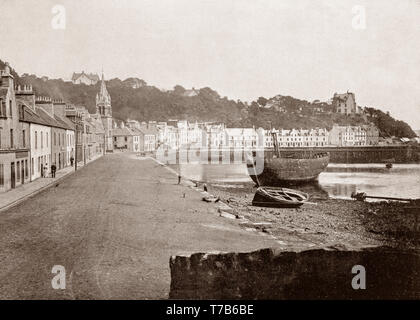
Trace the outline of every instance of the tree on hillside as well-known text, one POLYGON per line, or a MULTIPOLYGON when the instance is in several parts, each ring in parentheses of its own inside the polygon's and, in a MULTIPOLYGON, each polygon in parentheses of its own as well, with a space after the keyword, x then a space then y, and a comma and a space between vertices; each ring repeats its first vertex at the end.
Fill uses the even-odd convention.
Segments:
POLYGON ((263 97, 259 97, 257 101, 258 104, 262 106, 265 106, 267 103, 268 101, 269 100, 263 97))

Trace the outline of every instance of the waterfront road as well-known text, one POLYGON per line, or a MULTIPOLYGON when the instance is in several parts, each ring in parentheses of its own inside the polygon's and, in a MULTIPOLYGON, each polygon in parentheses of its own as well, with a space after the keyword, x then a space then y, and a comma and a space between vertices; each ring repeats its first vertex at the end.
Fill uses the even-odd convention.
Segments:
POLYGON ((200 193, 186 186, 178 185, 176 176, 151 159, 141 160, 132 155, 121 153, 107 155, 88 165, 47 190, 9 210, 0 213, 0 299, 159 299, 168 297, 170 282, 169 259, 171 255, 184 252, 221 251, 247 251, 269 246, 275 244, 269 238, 241 229, 236 221, 220 217, 216 213, 214 204, 202 202, 200 193), (51 272, 54 265, 63 265, 66 272, 66 289, 53 289, 51 281, 55 275, 51 272))

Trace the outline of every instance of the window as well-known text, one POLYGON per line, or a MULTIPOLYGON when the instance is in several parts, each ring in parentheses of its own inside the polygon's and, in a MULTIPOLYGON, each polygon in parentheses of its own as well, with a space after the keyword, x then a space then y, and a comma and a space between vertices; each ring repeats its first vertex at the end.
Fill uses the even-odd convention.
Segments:
POLYGON ((34 158, 31 158, 31 170, 33 176, 34 173, 34 158))
POLYGON ((17 181, 21 180, 20 179, 20 161, 17 161, 16 166, 17 164, 16 177, 17 181))
POLYGON ((21 105, 19 107, 19 117, 20 119, 24 119, 24 107, 25 106, 21 105))
POLYGON ((6 117, 6 101, 5 101, 1 99, 0 100, 0 116, 2 117, 6 117))
POLYGON ((54 145, 56 145, 56 133, 54 131, 54 145))
POLYGON ((0 186, 4 186, 4 165, 2 164, 0 164, 0 186))
POLYGON ((9 116, 12 117, 12 100, 9 100, 9 116))
POLYGON ((28 178, 28 160, 25 160, 25 178, 28 178))
POLYGON ((22 145, 24 149, 26 146, 26 140, 25 133, 25 129, 23 129, 22 132, 22 145))
POLYGON ((48 132, 46 132, 46 146, 48 149, 48 132))
POLYGON ((10 147, 13 148, 14 148, 14 140, 13 133, 13 129, 10 129, 10 147))
POLYGON ((42 130, 40 134, 41 144, 41 150, 43 147, 43 134, 42 130))
POLYGON ((37 149, 38 142, 37 141, 37 131, 35 131, 35 149, 37 149))

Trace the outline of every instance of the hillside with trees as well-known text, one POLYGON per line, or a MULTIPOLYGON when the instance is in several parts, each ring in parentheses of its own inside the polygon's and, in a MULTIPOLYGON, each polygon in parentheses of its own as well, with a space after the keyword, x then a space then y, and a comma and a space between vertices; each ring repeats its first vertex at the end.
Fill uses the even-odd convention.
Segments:
MULTIPOLYGON (((311 128, 318 127, 330 129, 334 123, 345 125, 358 125, 373 122, 379 128, 381 136, 412 137, 417 136, 407 123, 396 119, 378 109, 366 107, 363 115, 347 116, 335 113, 331 105, 325 102, 315 101, 311 102, 281 95, 270 98, 261 97, 250 103, 243 102, 239 100, 235 101, 221 96, 215 91, 207 87, 195 90, 188 90, 177 84, 172 90, 165 91, 149 85, 144 80, 136 78, 129 78, 125 80, 114 78, 105 82, 111 97, 114 117, 121 120, 129 118, 144 121, 154 120, 159 121, 166 121, 170 119, 186 119, 190 121, 208 121, 223 122, 230 127, 261 127, 268 128, 272 127, 289 129, 294 128, 311 128)), ((12 69, 17 84, 26 85, 31 84, 37 96, 48 96, 55 99, 62 99, 76 105, 84 105, 91 113, 95 112, 95 97, 99 91, 100 83, 93 85, 76 84, 60 79, 48 79, 26 74, 20 76, 12 69)), ((0 69, 4 69, 4 64, 0 59, 0 69)))

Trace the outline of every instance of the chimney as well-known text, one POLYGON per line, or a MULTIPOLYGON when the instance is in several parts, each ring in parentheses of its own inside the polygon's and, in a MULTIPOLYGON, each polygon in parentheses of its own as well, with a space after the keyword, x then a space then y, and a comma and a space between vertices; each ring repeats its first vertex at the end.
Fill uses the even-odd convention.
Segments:
POLYGON ((8 62, 7 63, 6 61, 4 70, 1 70, 0 73, 1 79, 0 84, 1 82, 1 87, 12 87, 13 90, 14 86, 14 78, 12 74, 11 76, 10 70, 10 66, 8 62))
POLYGON ((31 85, 18 85, 15 91, 15 93, 16 99, 22 101, 29 107, 34 111, 35 111, 35 95, 31 85))
POLYGON ((53 118, 54 118, 54 105, 50 97, 36 97, 36 106, 40 107, 46 112, 53 118))
POLYGON ((66 110, 65 112, 66 107, 66 103, 62 100, 53 100, 53 110, 54 114, 62 118, 65 118, 66 116, 66 110))

